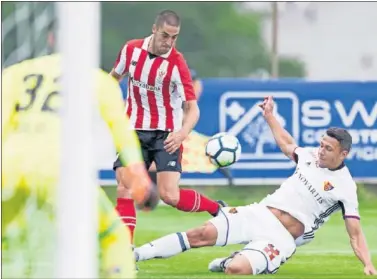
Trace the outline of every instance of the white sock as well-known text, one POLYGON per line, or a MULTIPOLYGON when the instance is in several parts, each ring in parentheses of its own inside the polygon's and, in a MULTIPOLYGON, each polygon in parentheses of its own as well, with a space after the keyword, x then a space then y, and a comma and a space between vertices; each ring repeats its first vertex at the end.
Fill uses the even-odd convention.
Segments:
POLYGON ((190 249, 191 248, 186 234, 185 232, 177 232, 179 233, 170 234, 168 235, 153 241, 135 249, 135 253, 137 254, 137 261, 141 261, 148 260, 154 258, 167 258, 178 254, 190 249))

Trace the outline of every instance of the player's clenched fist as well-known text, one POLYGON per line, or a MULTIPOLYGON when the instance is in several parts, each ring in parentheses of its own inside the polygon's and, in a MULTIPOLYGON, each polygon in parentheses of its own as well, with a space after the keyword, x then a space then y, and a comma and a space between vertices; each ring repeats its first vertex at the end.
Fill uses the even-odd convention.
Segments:
POLYGON ((149 177, 149 176, 146 170, 144 162, 132 164, 126 167, 122 175, 125 176, 123 181, 126 181, 128 189, 130 189, 131 195, 136 204, 139 209, 145 209, 150 210, 154 209, 157 205, 159 200, 157 191, 149 177))

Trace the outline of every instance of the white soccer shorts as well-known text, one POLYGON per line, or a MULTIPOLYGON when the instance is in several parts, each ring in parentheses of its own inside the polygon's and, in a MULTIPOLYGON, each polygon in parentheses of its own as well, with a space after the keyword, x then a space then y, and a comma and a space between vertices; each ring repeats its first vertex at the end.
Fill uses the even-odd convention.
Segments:
POLYGON ((230 244, 248 244, 239 253, 247 257, 251 265, 254 274, 271 273, 275 273, 283 262, 292 256, 295 251, 296 247, 294 239, 291 235, 276 217, 270 211, 266 206, 255 203, 247 206, 233 207, 223 207, 216 218, 209 220, 216 228, 218 233, 216 244, 218 246, 224 246, 230 244))

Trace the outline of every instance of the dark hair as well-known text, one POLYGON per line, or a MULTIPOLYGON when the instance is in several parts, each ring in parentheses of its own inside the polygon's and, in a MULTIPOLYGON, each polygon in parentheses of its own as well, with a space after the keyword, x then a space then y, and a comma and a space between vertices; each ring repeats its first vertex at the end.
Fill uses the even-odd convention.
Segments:
POLYGON ((326 134, 331 137, 336 139, 339 142, 342 149, 343 150, 345 150, 349 152, 351 150, 352 142, 352 138, 348 131, 342 128, 334 127, 332 127, 327 129, 326 134))
POLYGON ((157 16, 155 20, 155 23, 157 27, 160 27, 164 25, 165 22, 168 25, 176 27, 180 26, 180 18, 176 12, 169 10, 162 10, 157 16))

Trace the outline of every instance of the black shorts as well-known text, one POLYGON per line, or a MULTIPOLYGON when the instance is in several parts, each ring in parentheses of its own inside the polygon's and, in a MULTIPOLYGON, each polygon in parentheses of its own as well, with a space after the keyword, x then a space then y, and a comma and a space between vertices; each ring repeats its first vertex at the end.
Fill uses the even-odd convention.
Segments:
MULTIPOLYGON (((165 171, 182 172, 182 168, 181 163, 183 148, 182 146, 172 154, 169 154, 164 148, 164 142, 168 136, 169 132, 157 130, 153 131, 141 130, 136 130, 136 132, 140 141, 144 161, 147 169, 147 171, 154 160, 156 166, 157 172, 165 171)), ((123 166, 118 156, 113 165, 113 169, 114 171, 119 167, 123 166)))

